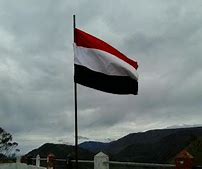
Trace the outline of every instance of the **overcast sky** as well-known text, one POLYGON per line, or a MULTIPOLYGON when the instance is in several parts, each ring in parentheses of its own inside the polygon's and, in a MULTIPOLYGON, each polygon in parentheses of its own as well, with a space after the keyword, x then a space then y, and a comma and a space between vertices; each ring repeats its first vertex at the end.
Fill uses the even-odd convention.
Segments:
POLYGON ((129 133, 145 131, 150 129, 163 128, 182 125, 202 125, 202 119, 202 32, 202 0, 188 0, 110 0, 87 0, 74 1, 62 0, 22 0, 18 1, 8 0, 0 0, 0 121, 0 126, 13 135, 14 140, 18 141, 22 154, 47 142, 74 144, 74 104, 73 81, 72 15, 76 13, 76 21, 77 27, 106 41, 129 57, 138 61, 139 65, 138 71, 139 75, 139 95, 116 95, 105 93, 78 85, 78 117, 80 142, 88 140, 108 141, 119 138, 129 133))

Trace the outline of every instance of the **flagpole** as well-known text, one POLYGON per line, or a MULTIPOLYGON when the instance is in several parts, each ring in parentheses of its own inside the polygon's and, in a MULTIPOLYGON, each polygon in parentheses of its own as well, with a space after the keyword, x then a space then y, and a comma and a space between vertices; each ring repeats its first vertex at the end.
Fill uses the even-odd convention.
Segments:
MULTIPOLYGON (((74 91, 75 107, 75 163, 76 161, 75 166, 75 168, 78 169, 78 128, 77 113, 77 84, 78 83, 74 82, 74 91)), ((76 22, 76 18, 74 14, 73 17, 73 25, 74 39, 74 43, 75 41, 75 34, 76 22)))

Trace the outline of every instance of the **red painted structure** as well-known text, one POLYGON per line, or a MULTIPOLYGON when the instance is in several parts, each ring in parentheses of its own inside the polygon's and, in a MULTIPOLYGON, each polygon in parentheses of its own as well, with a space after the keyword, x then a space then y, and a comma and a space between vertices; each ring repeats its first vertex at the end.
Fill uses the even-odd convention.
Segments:
POLYGON ((50 153, 47 157, 47 169, 55 169, 55 155, 51 153, 51 155, 50 153))
POLYGON ((176 169, 192 169, 194 165, 194 157, 189 153, 185 150, 182 151, 177 155, 175 159, 176 169))

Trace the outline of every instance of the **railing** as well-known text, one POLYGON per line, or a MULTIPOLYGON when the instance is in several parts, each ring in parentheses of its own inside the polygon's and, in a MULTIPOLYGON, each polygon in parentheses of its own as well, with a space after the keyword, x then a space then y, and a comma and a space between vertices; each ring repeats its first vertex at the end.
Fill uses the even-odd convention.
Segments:
MULTIPOLYGON (((175 164, 165 164, 145 163, 127 162, 109 161, 109 157, 105 154, 101 152, 94 156, 94 161, 88 160, 78 160, 79 165, 79 169, 129 169, 177 169, 202 169, 202 166, 194 166, 192 162, 193 162, 193 158, 182 158, 180 155, 180 158, 176 158, 175 160, 175 164)), ((36 158, 31 158, 32 162, 34 159, 34 163, 38 168, 42 163, 42 166, 47 166, 45 167, 50 168, 52 167, 55 169, 74 169, 75 164, 75 160, 71 160, 70 158, 66 159, 59 159, 55 158, 53 154, 51 154, 46 158, 41 158, 38 154, 36 158)), ((18 161, 19 163, 19 158, 18 161)))
POLYGON ((130 166, 141 167, 150 167, 154 168, 152 167, 159 168, 174 168, 177 166, 173 164, 162 164, 148 163, 143 163, 129 162, 121 162, 113 161, 109 161, 109 164, 120 165, 130 166))

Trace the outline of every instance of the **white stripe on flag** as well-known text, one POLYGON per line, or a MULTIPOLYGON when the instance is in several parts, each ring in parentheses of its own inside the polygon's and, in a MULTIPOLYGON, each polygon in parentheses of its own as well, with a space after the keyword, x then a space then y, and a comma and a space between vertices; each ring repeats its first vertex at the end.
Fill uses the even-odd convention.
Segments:
POLYGON ((74 63, 78 65, 86 67, 94 71, 106 74, 106 75, 125 76, 129 76, 134 79, 138 80, 138 75, 136 70, 134 67, 120 59, 109 53, 101 50, 89 48, 81 47, 76 46, 76 44, 73 44, 74 48, 74 63))

